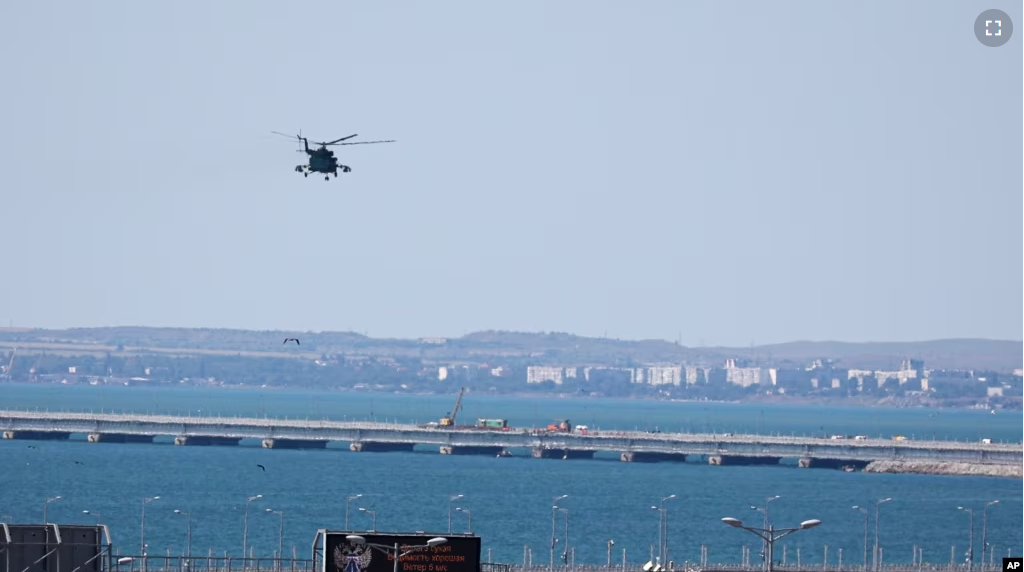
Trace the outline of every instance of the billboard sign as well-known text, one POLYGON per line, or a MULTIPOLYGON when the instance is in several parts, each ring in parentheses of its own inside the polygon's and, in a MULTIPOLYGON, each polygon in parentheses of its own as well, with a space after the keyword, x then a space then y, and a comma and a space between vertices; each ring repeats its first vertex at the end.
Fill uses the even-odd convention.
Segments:
POLYGON ((400 553, 406 552, 417 546, 425 546, 428 540, 439 536, 447 539, 446 543, 432 547, 425 547, 400 558, 397 568, 398 572, 480 572, 481 540, 479 536, 435 534, 380 534, 356 532, 332 532, 325 533, 324 546, 325 572, 391 572, 395 571, 394 548, 398 543, 400 553), (366 540, 366 545, 359 545, 348 541, 345 535, 358 535, 366 540))

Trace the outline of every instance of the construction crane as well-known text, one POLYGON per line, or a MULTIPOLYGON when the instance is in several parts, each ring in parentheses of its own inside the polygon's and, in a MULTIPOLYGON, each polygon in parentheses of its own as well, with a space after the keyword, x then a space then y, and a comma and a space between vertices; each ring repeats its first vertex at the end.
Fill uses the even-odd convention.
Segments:
POLYGON ((456 400, 451 412, 442 417, 439 422, 439 425, 447 427, 454 426, 458 412, 461 408, 461 401, 466 388, 462 387, 459 392, 456 400))
POLYGON ((12 373, 11 373, 15 356, 17 349, 15 346, 12 351, 10 360, 4 372, 5 376, 8 380, 13 380, 12 373))

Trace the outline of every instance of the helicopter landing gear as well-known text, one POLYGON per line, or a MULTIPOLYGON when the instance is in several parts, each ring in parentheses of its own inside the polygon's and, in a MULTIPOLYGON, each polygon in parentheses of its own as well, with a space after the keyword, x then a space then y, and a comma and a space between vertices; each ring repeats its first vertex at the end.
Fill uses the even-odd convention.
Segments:
POLYGON ((308 177, 308 173, 304 172, 303 173, 304 177, 308 177))
POLYGON ((330 176, 328 175, 329 176, 325 176, 325 181, 329 181, 330 180, 330 176))

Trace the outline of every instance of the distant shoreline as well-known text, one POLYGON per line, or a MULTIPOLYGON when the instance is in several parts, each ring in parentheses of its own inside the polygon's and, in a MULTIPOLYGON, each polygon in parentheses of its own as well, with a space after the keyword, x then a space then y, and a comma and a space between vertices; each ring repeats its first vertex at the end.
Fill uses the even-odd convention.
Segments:
MULTIPOLYGON (((767 404, 778 405, 844 407, 871 409, 928 409, 958 411, 988 411, 988 408, 933 404, 905 404, 881 402, 867 398, 817 398, 805 396, 767 396, 759 395, 752 399, 729 400, 664 398, 648 396, 610 396, 601 394, 551 393, 517 391, 505 393, 493 393, 476 390, 476 397, 498 398, 507 397, 521 399, 600 400, 613 400, 655 402, 733 404, 767 404)), ((108 384, 94 387, 111 387, 135 389, 151 389, 172 390, 186 388, 232 391, 291 391, 305 393, 355 393, 373 395, 396 395, 413 396, 418 395, 447 396, 450 392, 432 391, 398 391, 381 388, 368 389, 364 388, 340 387, 325 389, 296 386, 211 385, 195 384, 171 384, 163 383, 151 385, 137 383, 133 385, 108 384)), ((15 382, 13 385, 69 387, 73 386, 92 387, 86 384, 33 383, 15 382)), ((999 412, 1021 412, 1019 408, 997 408, 999 412)), ((8 384, 0 382, 0 387, 8 384)))

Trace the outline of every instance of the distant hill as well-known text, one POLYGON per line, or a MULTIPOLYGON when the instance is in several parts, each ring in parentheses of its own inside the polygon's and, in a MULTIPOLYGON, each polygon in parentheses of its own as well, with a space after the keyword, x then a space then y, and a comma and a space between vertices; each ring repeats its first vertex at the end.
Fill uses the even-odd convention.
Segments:
POLYGON ((844 367, 871 369, 895 369, 903 358, 921 359, 931 369, 970 369, 1008 372, 1024 367, 1024 342, 976 339, 956 339, 915 342, 878 342, 862 343, 801 341, 743 348, 713 347, 693 348, 662 340, 631 341, 577 336, 565 333, 536 333, 489 331, 477 332, 458 338, 422 340, 373 338, 350 332, 250 331, 244 330, 130 327, 55 329, 0 328, 0 349, 18 347, 20 352, 54 351, 64 353, 87 352, 144 353, 150 351, 163 353, 278 354, 306 357, 315 354, 352 354, 414 358, 430 361, 502 362, 511 360, 529 364, 598 365, 633 367, 649 363, 719 365, 731 358, 767 366, 802 367, 817 359, 830 359, 844 367), (282 348, 285 337, 299 337, 302 346, 282 348))

